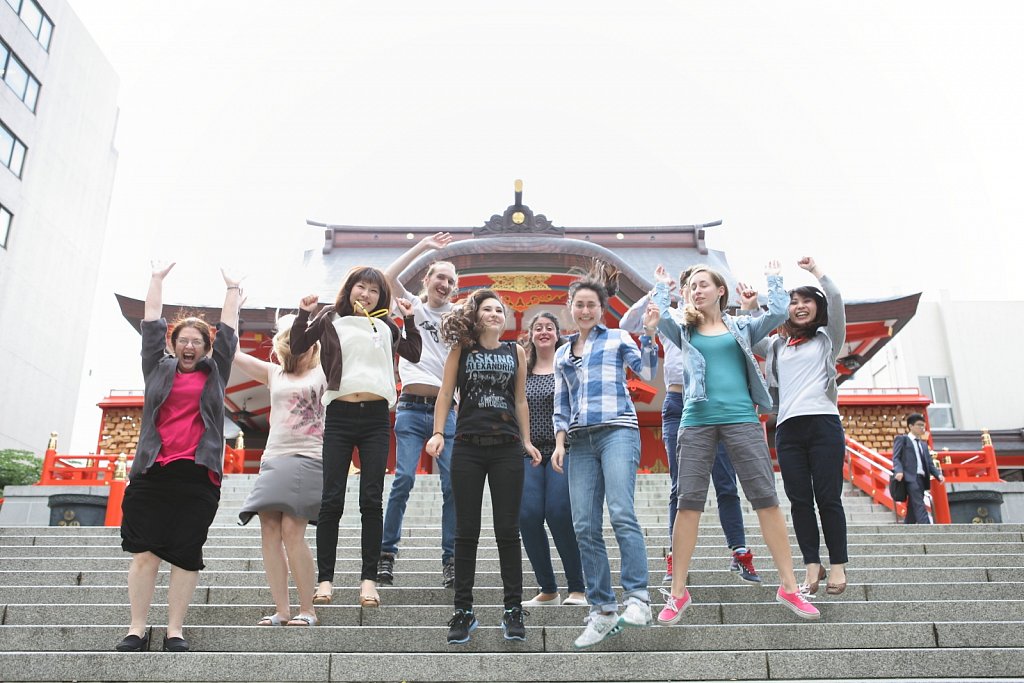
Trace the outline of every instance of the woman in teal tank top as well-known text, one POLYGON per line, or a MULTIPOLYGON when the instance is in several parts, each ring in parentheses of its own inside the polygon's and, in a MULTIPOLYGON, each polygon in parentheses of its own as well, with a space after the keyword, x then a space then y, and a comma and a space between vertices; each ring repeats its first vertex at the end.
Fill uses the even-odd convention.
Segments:
POLYGON ((733 317, 725 313, 728 289, 722 275, 702 265, 694 268, 687 283, 685 323, 681 324, 668 315, 668 283, 660 275, 655 297, 663 316, 658 328, 683 351, 685 401, 678 441, 678 510, 673 535, 674 572, 671 591, 658 618, 662 624, 676 624, 692 601, 686 585, 689 563, 696 545, 698 528, 719 440, 724 442, 745 494, 757 514, 761 530, 777 568, 781 583, 775 599, 804 619, 819 619, 819 611, 800 594, 794 572, 787 528, 779 506, 771 460, 756 408, 770 409, 771 403, 766 384, 750 348, 785 320, 787 301, 777 260, 768 264, 769 311, 766 315, 733 317))

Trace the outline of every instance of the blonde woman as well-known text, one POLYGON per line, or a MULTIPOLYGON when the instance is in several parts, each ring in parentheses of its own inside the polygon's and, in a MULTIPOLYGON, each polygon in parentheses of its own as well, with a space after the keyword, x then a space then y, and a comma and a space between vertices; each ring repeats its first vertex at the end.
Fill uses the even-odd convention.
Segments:
POLYGON ((269 388, 271 397, 270 432, 260 465, 260 473, 239 514, 239 524, 244 525, 257 513, 260 520, 264 569, 276 609, 274 613, 259 620, 259 626, 312 626, 318 624, 313 605, 313 556, 304 536, 307 525, 319 515, 323 475, 322 452, 325 409, 321 401, 327 386, 327 379, 320 365, 318 343, 297 357, 292 355, 289 346, 290 330, 294 315, 279 320, 279 330, 273 339, 273 356, 278 362, 264 362, 240 351, 235 354, 234 364, 248 376, 269 388), (299 613, 292 619, 288 591, 289 568, 293 577, 299 597, 299 613))

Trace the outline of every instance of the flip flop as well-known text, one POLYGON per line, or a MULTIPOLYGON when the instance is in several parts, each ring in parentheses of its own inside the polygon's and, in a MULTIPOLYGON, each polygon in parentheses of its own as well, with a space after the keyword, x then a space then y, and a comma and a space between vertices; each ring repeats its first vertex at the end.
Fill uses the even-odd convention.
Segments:
POLYGON ((318 620, 316 616, 303 614, 299 614, 288 621, 286 625, 289 626, 308 626, 317 626, 318 620))
POLYGON ((290 618, 281 617, 276 614, 265 616, 258 621, 257 626, 283 626, 290 618))

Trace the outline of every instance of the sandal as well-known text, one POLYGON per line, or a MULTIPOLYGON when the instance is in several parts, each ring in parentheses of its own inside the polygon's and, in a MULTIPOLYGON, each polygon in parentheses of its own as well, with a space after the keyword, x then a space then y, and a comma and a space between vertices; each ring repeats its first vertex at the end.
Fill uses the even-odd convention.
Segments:
POLYGON ((360 607, 379 607, 381 603, 380 597, 371 595, 364 594, 360 596, 360 607))
POLYGON ((277 613, 263 617, 258 621, 257 626, 283 626, 286 622, 290 620, 290 617, 280 617, 277 613))
POLYGON ((317 617, 313 615, 300 614, 287 621, 287 626, 315 626, 319 623, 317 617))

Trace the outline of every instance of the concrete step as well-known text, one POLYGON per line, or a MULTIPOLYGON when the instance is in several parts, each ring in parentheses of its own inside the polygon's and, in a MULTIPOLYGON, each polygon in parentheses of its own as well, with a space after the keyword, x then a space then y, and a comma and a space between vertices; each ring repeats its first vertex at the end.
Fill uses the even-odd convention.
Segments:
MULTIPOLYGON (((698 628, 684 626, 629 629, 597 647, 597 651, 633 652, 638 651, 669 652, 673 651, 798 650, 811 640, 828 645, 837 650, 865 648, 887 649, 953 647, 942 643, 963 642, 964 626, 972 625, 977 629, 993 628, 990 622, 907 622, 898 624, 898 634, 894 637, 879 631, 876 624, 807 624, 709 625, 698 628)), ((196 652, 286 652, 307 653, 360 652, 431 653, 445 647, 446 625, 424 626, 320 626, 313 628, 277 628, 250 626, 203 626, 197 624, 189 629, 189 641, 196 652)), ((582 629, 579 625, 537 626, 528 617, 526 642, 507 643, 498 624, 483 624, 473 634, 472 640, 459 648, 459 652, 573 652, 572 643, 582 629)), ((34 645, 53 637, 52 631, 57 630, 64 636, 64 651, 104 651, 123 637, 119 626, 96 625, 69 627, 55 625, 26 625, 6 629, 1 651, 34 651, 34 645)), ((1024 632, 1003 632, 1000 637, 1001 647, 1024 648, 1024 632)), ((153 627, 151 635, 158 649, 166 632, 162 627, 153 627)))
POLYGON ((526 645, 501 642, 499 652, 424 653, 403 657, 391 652, 363 653, 239 653, 195 652, 185 656, 173 653, 53 652, 13 652, 0 654, 0 680, 52 681, 57 680, 155 681, 235 681, 402 681, 410 679, 448 681, 567 681, 690 680, 695 678, 727 680, 804 679, 811 678, 834 679, 837 671, 850 678, 872 678, 883 672, 888 678, 900 673, 915 677, 963 680, 970 677, 1017 677, 1024 648, 990 648, 983 651, 971 648, 919 648, 830 650, 826 658, 820 649, 790 650, 677 651, 661 653, 654 659, 645 651, 565 653, 521 652, 512 649, 526 645))
MULTIPOLYGON (((679 626, 627 630, 587 653, 572 652, 572 642, 582 630, 587 607, 530 607, 526 643, 505 642, 500 627, 502 591, 493 534, 483 526, 474 595, 481 626, 466 646, 447 646, 445 636, 454 592, 439 587, 440 496, 437 476, 420 477, 411 497, 394 586, 380 588, 383 607, 363 609, 356 604, 360 559, 358 520, 352 509, 342 521, 334 603, 317 609, 322 624, 314 629, 255 627, 256 620, 273 610, 261 562, 259 523, 238 527, 233 518, 255 477, 227 477, 221 509, 206 546, 207 570, 202 572, 185 629, 195 651, 185 656, 168 653, 116 653, 108 651, 123 635, 129 614, 126 585, 128 563, 116 528, 0 528, 0 680, 615 680, 930 677, 948 680, 1021 675, 1024 658, 1024 524, 908 526, 892 524, 892 514, 855 492, 844 499, 850 521, 850 586, 842 596, 815 596, 823 620, 805 623, 773 600, 778 580, 752 513, 747 519, 747 537, 765 586, 748 586, 727 570, 729 556, 710 495, 689 577, 694 603, 679 626)), ((665 567, 667 475, 639 476, 636 499, 646 538, 652 592, 657 588, 665 567)), ((167 572, 160 572, 151 616, 154 651, 164 636, 167 572)), ((613 532, 605 532, 615 582, 620 562, 613 532)), ((533 572, 523 553, 525 597, 533 596, 533 572)), ((306 539, 315 548, 315 531, 311 526, 306 539)), ((348 490, 355 495, 359 480, 351 478, 348 490)), ((801 563, 791 534, 795 565, 801 563)), ((553 549, 555 570, 562 565, 553 549)))
MULTIPOLYGON (((0 546, 15 552, 39 552, 40 555, 65 549, 72 551, 82 548, 100 548, 120 552, 120 537, 111 535, 88 536, 84 535, 72 539, 59 536, 39 535, 0 537, 0 546)), ((955 533, 940 535, 903 535, 888 533, 853 532, 848 535, 849 544, 858 545, 878 545, 910 541, 928 543, 935 541, 946 543, 988 543, 1019 544, 1024 542, 1024 534, 1013 532, 983 534, 955 533)), ((258 525, 254 530, 243 530, 233 534, 223 529, 212 530, 206 550, 226 548, 252 549, 261 547, 258 525)), ((440 527, 430 528, 423 527, 413 530, 420 535, 402 535, 400 555, 404 556, 407 550, 415 548, 437 548, 440 540, 440 527)), ((726 546, 726 540, 720 529, 715 533, 700 534, 697 548, 709 547, 719 549, 726 546)), ((664 529, 657 529, 645 534, 645 541, 649 547, 670 546, 671 540, 664 529)), ((359 545, 360 536, 357 529, 341 529, 339 533, 339 542, 349 546, 359 545)), ((765 547, 758 529, 749 529, 745 535, 750 548, 765 547)), ((481 546, 494 542, 493 533, 480 535, 481 546)), ((614 544, 615 534, 610 529, 603 535, 607 543, 614 544)), ((306 539, 311 545, 315 543, 315 531, 306 534, 306 539)), ((792 533, 789 537, 791 545, 796 545, 796 538, 792 533)))
MULTIPOLYGON (((845 609, 858 623, 862 613, 878 602, 887 614, 892 603, 937 601, 945 596, 947 602, 955 602, 964 615, 980 620, 991 617, 997 605, 1005 607, 1005 620, 1018 616, 1024 597, 1024 586, 1011 583, 992 583, 956 587, 927 584, 888 584, 876 586, 851 586, 842 596, 826 596, 823 592, 814 599, 815 605, 830 612, 829 623, 850 623, 843 616, 845 609)), ((357 607, 358 589, 341 586, 335 589, 333 605, 317 607, 323 625, 346 625, 404 623, 429 606, 433 615, 450 616, 451 592, 443 589, 381 589, 382 607, 378 610, 357 607)), ((26 591, 18 598, 24 602, 2 604, 4 625, 123 625, 128 617, 127 604, 55 604, 27 601, 39 597, 50 597, 44 591, 26 591)), ((212 588, 207 591, 207 604, 202 604, 204 589, 197 590, 197 599, 189 613, 189 623, 196 625, 254 625, 259 618, 272 611, 273 602, 268 589, 242 588, 212 588)), ((726 605, 771 605, 768 616, 775 614, 774 621, 788 622, 789 618, 774 605, 774 591, 738 586, 694 586, 690 589, 696 603, 687 613, 686 623, 723 623, 727 613, 717 609, 726 605)), ((580 625, 587 614, 587 607, 565 606, 528 607, 530 625, 580 625)), ((473 593, 481 611, 489 604, 499 613, 502 599, 501 588, 478 588, 473 593)), ((166 619, 165 593, 155 601, 150 617, 157 624, 166 619)), ((656 595, 654 605, 662 605, 663 599, 656 595)), ((913 621, 925 617, 915 614, 913 621)))

